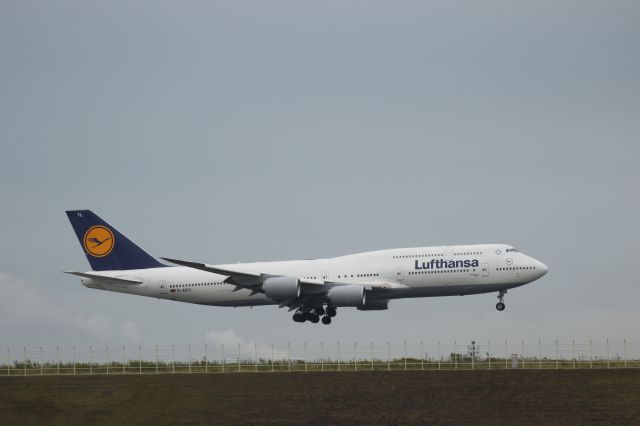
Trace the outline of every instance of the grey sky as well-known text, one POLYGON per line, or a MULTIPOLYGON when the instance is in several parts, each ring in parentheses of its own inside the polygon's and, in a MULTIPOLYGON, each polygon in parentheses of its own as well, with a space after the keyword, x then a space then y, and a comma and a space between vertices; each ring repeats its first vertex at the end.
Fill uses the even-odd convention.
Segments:
POLYGON ((431 340, 639 338, 637 258, 640 172, 640 3, 635 1, 327 2, 132 2, 42 1, 0 1, 0 289, 0 345, 202 342, 208 332, 259 342, 431 340), (495 311, 495 295, 394 301, 386 313, 342 309, 332 327, 294 324, 286 312, 272 307, 248 309, 212 308, 90 290, 60 270, 89 268, 63 210, 89 207, 152 254, 217 263, 319 257, 393 247, 492 242, 510 243, 547 264, 551 272, 541 280, 508 293, 504 313, 495 311))

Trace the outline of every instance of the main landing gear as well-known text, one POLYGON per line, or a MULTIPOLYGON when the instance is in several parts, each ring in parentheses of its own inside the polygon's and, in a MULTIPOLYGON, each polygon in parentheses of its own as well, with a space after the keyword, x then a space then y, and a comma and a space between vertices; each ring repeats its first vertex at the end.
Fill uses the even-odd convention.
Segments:
POLYGON ((317 306, 311 309, 298 309, 293 316, 293 321, 302 323, 308 321, 312 323, 318 323, 320 320, 321 315, 322 317, 322 324, 328 325, 332 322, 332 318, 336 316, 337 312, 336 308, 328 305, 326 309, 321 306, 317 306))
POLYGON ((500 290, 498 296, 499 301, 496 305, 496 309, 499 311, 503 311, 505 308, 504 300, 504 296, 507 292, 507 290, 500 290))

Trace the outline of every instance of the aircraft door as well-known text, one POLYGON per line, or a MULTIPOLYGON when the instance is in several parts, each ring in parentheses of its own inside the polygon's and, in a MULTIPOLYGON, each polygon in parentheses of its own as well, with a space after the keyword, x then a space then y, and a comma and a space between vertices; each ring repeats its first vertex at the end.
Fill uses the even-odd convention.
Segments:
POLYGON ((404 268, 403 266, 399 266, 396 270, 396 275, 395 277, 396 281, 401 282, 404 280, 404 268))
POLYGON ((167 287, 168 289, 168 286, 167 281, 163 280, 162 279, 159 283, 160 287, 160 294, 167 294, 168 292, 167 287))
POLYGON ((443 259, 449 261, 449 260, 453 260, 453 248, 450 246, 443 246, 443 255, 444 253, 443 259))
POLYGON ((487 263, 484 263, 481 265, 482 277, 489 277, 489 267, 487 263))

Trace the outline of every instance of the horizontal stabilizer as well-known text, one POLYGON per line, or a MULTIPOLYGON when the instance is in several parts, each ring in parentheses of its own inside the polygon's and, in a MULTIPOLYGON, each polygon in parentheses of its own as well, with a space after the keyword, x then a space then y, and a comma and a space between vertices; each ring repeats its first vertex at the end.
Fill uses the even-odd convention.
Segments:
POLYGON ((62 271, 65 273, 74 275, 98 281, 104 283, 108 284, 131 285, 136 285, 142 283, 142 281, 137 279, 125 278, 112 277, 96 274, 71 271, 62 271))

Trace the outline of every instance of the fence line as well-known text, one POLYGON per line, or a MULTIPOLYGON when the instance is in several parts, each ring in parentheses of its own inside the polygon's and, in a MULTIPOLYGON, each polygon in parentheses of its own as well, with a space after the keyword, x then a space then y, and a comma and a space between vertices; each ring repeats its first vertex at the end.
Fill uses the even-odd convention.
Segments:
POLYGON ((198 373, 322 371, 427 370, 469 370, 615 368, 640 368, 640 341, 611 341, 607 339, 598 343, 591 340, 563 342, 521 341, 496 341, 443 344, 439 341, 431 342, 373 343, 345 342, 293 345, 281 345, 256 343, 231 345, 218 344, 186 345, 89 346, 85 347, 6 347, 6 359, 0 365, 0 376, 123 374, 198 373))

